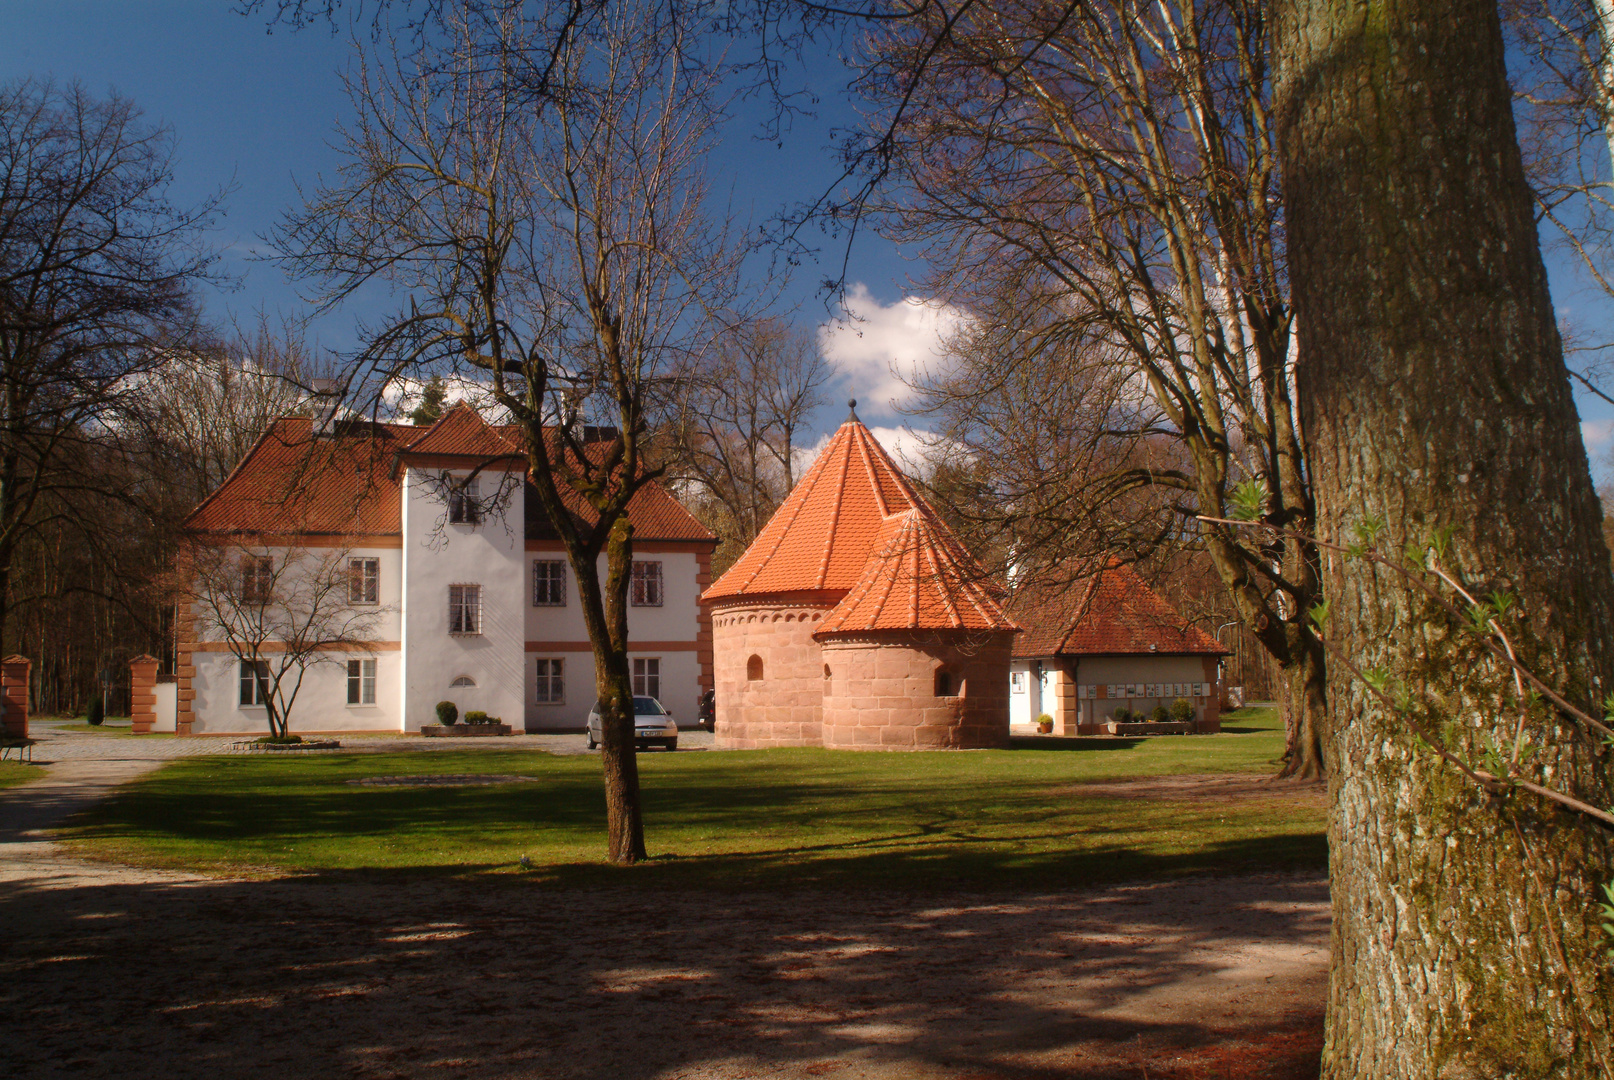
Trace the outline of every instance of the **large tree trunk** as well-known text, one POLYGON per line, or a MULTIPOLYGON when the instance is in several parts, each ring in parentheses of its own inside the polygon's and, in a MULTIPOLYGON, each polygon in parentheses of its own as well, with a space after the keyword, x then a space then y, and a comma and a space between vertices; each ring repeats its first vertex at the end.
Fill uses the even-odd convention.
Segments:
POLYGON ((1295 650, 1298 661, 1282 671, 1284 683, 1281 689, 1286 731, 1286 754, 1278 778, 1321 782, 1325 776, 1325 756, 1323 731, 1327 715, 1326 688, 1326 672, 1322 647, 1309 633, 1299 630, 1295 650))
MULTIPOLYGON (((1383 517, 1388 550, 1454 529, 1448 560, 1471 581, 1512 590, 1521 600, 1517 630, 1531 668, 1582 706, 1601 701, 1614 671, 1614 587, 1534 231, 1531 200, 1516 145, 1495 0, 1278 0, 1277 89, 1300 362, 1299 381, 1323 539, 1346 539, 1367 514, 1383 517)), ((1323 1077, 1578 1077, 1604 1074, 1611 984, 1592 910, 1597 883, 1610 876, 1607 836, 1529 796, 1490 797, 1436 759, 1337 662, 1328 664, 1333 950, 1323 1077)), ((1493 733, 1511 740, 1506 679, 1445 616, 1383 569, 1330 554, 1323 562, 1330 645, 1363 669, 1383 665, 1450 749, 1477 762, 1493 733)), ((1610 781, 1592 741, 1559 716, 1546 715, 1534 727, 1552 783, 1607 807, 1610 781)))

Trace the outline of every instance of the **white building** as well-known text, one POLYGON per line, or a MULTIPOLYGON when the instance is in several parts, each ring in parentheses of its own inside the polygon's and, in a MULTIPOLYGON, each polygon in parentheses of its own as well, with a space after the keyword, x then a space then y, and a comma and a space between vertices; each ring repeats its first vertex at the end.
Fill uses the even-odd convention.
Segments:
MULTIPOLYGON (((360 620, 364 632, 309 664, 289 719, 293 732, 412 731, 436 722, 436 703, 452 700, 461 714, 478 709, 527 731, 580 730, 595 699, 594 666, 574 573, 526 474, 516 428, 492 427, 462 404, 429 427, 345 422, 323 435, 309 419, 281 418, 187 522, 187 532, 243 569, 261 564, 265 585, 276 574, 335 572, 340 580, 340 618, 360 620)), ((630 658, 635 692, 656 695, 684 726, 697 721, 699 695, 712 685, 710 619, 699 603, 717 540, 662 488, 650 484, 630 503, 634 564, 629 613, 630 658)), ((268 720, 252 672, 229 645, 224 623, 201 601, 182 605, 179 622, 178 729, 181 733, 263 732, 268 720)), ((585 517, 593 512, 577 497, 574 512, 585 517)))
POLYGON ((1199 732, 1220 731, 1220 663, 1226 651, 1209 635, 1188 621, 1147 585, 1132 567, 1113 559, 1100 572, 1076 581, 1051 585, 1034 580, 1020 584, 1008 612, 1025 631, 1015 639, 1010 674, 1010 713, 1012 725, 1030 724, 1040 716, 1051 717, 1055 734, 1067 735, 1113 733, 1125 714, 1149 714, 1157 707, 1171 708, 1177 700, 1187 700, 1193 707, 1192 729, 1199 732))

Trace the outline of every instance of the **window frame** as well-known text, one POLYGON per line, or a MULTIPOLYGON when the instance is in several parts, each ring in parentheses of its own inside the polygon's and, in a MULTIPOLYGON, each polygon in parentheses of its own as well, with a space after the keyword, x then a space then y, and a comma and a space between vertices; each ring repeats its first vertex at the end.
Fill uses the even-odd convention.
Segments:
POLYGON ((532 607, 567 607, 567 592, 566 559, 533 559, 532 564, 533 570, 532 580, 533 586, 532 607), (540 582, 549 588, 550 599, 541 599, 540 594, 540 582), (547 567, 555 573, 540 579, 539 567, 547 567))
POLYGON ((269 684, 269 663, 264 660, 251 661, 238 659, 238 708, 267 708, 269 694, 272 694, 272 688, 269 684), (243 700, 244 692, 250 687, 252 700, 243 700), (256 676, 261 675, 263 683, 259 683, 256 677, 248 678, 249 669, 256 676), (261 689, 263 696, 259 698, 261 689))
POLYGON ((248 554, 242 556, 240 570, 239 601, 245 604, 267 604, 273 593, 274 555, 260 555, 248 554))
POLYGON ((349 604, 366 606, 379 604, 379 557, 349 557, 349 604))
POLYGON ((633 695, 653 697, 659 701, 661 697, 660 689, 661 685, 660 656, 655 657, 635 657, 631 659, 631 676, 633 695))
POLYGON ((665 607, 665 588, 662 560, 645 560, 635 559, 632 566, 630 588, 630 606, 641 607, 665 607))
POLYGON ((1028 692, 1028 673, 1024 671, 1011 671, 1011 694, 1023 694, 1028 692))
POLYGON ((480 525, 482 516, 478 505, 479 489, 478 477, 474 475, 461 479, 454 479, 451 474, 444 472, 443 479, 448 486, 447 503, 447 520, 449 524, 476 526, 480 525))
POLYGON ((535 676, 535 705, 565 705, 565 670, 563 657, 536 657, 534 670, 535 676), (544 695, 547 686, 549 696, 544 695))
POLYGON ((448 587, 448 632, 450 636, 483 636, 483 616, 482 587, 480 583, 451 583, 448 587), (472 590, 469 592, 460 592, 456 598, 456 590, 472 590), (474 599, 474 606, 468 604, 467 599, 474 599), (458 617, 459 629, 455 628, 458 617))
POLYGON ((347 694, 347 706, 356 708, 373 707, 377 704, 376 697, 378 677, 378 660, 373 657, 349 658, 346 664, 347 694), (368 690, 368 700, 364 699, 368 690), (359 670, 355 674, 355 665, 359 670), (356 691, 358 700, 354 700, 356 691))

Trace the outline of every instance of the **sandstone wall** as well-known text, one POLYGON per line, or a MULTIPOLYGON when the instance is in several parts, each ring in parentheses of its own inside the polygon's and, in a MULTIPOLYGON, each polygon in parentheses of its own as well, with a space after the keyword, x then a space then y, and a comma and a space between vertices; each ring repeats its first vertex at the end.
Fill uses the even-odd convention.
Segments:
POLYGON ((841 598, 838 594, 790 603, 717 603, 712 614, 713 671, 716 691, 715 742, 719 748, 744 749, 784 746, 821 746, 821 705, 824 685, 820 645, 811 637, 825 613, 841 598), (750 679, 747 664, 753 656, 762 660, 762 679, 750 679))
POLYGON ((908 750, 1007 746, 1009 735, 1009 674, 1012 633, 997 634, 984 645, 962 643, 937 634, 911 635, 888 633, 838 636, 822 643, 822 664, 828 671, 822 699, 822 745, 833 748, 908 750), (951 674, 955 695, 936 696, 936 672, 943 667, 951 674))

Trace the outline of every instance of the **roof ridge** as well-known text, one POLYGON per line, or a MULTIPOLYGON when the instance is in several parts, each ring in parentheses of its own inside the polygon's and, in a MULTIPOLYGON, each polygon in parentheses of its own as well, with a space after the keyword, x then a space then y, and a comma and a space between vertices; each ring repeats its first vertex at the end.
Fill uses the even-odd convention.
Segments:
MULTIPOLYGON (((840 521, 841 512, 845 502, 847 481, 850 473, 851 454, 850 446, 843 462, 839 481, 836 486, 835 499, 829 523, 827 540, 832 540, 840 521)), ((833 542, 826 541, 815 587, 822 589, 827 581, 834 549, 833 542)), ((781 544, 784 537, 781 533, 781 544)), ((789 532, 788 525, 785 532, 789 532)))

